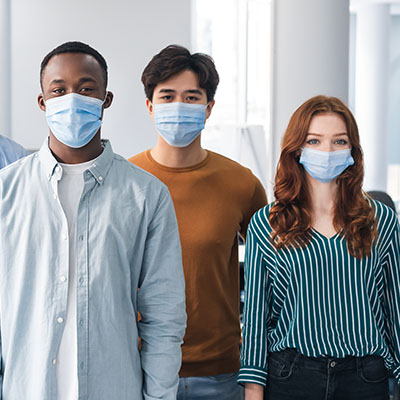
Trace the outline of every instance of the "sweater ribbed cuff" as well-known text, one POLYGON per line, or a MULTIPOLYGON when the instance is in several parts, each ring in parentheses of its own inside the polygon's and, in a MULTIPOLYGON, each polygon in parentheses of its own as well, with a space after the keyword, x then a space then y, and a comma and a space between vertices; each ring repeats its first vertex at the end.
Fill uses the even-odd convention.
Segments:
POLYGON ((249 383, 253 383, 258 384, 264 386, 266 385, 267 376, 267 372, 264 370, 260 368, 252 366, 242 366, 239 371, 237 382, 242 384, 249 383))

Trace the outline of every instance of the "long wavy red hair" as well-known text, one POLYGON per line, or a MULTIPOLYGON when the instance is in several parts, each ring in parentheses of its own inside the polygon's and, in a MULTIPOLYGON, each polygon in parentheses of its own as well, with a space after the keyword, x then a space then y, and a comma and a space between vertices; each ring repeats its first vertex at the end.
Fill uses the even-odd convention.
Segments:
POLYGON ((311 121, 315 115, 323 113, 334 113, 340 116, 346 124, 348 137, 352 148, 351 153, 355 163, 347 168, 337 179, 337 193, 335 204, 333 226, 345 237, 350 254, 359 259, 370 254, 373 241, 377 234, 377 228, 373 210, 365 196, 362 187, 364 172, 362 151, 356 122, 352 114, 345 104, 339 98, 323 96, 315 96, 304 103, 295 111, 291 118, 283 138, 280 158, 275 178, 274 192, 276 201, 271 209, 269 218, 273 231, 272 238, 276 247, 292 246, 299 247, 307 245, 311 237, 311 200, 304 167, 299 162, 299 155, 306 139, 311 121))

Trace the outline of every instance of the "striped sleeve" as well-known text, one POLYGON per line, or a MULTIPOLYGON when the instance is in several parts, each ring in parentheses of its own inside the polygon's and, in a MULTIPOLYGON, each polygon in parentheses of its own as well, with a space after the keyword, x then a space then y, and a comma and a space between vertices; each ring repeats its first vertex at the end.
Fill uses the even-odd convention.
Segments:
POLYGON ((241 366, 238 377, 238 383, 255 383, 265 386, 267 378, 267 335, 268 311, 267 299, 270 297, 267 288, 267 277, 266 258, 260 246, 259 239, 259 235, 267 234, 264 229, 261 229, 262 219, 260 216, 264 215, 264 208, 254 215, 250 223, 246 241, 245 264, 245 297, 244 310, 243 333, 243 340, 241 352, 241 366))
POLYGON ((389 341, 388 345, 394 361, 393 373, 400 385, 400 231, 398 218, 393 211, 381 205, 382 209, 377 212, 381 211, 379 233, 380 238, 381 260, 385 285, 385 289, 383 297, 386 317, 386 327, 387 337, 389 341))

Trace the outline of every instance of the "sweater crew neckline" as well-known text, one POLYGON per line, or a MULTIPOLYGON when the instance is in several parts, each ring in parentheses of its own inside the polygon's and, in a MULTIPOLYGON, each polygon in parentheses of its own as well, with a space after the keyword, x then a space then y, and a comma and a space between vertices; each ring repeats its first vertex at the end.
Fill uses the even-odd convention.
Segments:
POLYGON ((149 160, 152 163, 158 168, 166 171, 178 173, 184 172, 188 172, 196 170, 201 168, 208 163, 208 162, 210 158, 210 151, 206 150, 207 154, 205 158, 201 162, 185 167, 170 167, 163 165, 159 163, 152 157, 151 153, 151 149, 150 149, 146 151, 146 156, 149 160))

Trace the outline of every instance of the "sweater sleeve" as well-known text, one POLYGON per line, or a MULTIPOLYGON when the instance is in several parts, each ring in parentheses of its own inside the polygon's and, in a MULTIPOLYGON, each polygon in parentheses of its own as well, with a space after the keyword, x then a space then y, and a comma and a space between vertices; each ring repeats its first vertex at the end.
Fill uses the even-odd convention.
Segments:
POLYGON ((243 218, 243 221, 241 225, 240 233, 243 238, 245 238, 248 225, 250 220, 254 214, 263 207, 267 205, 267 198, 265 190, 261 182, 253 174, 254 184, 254 189, 250 200, 249 201, 247 210, 243 218))
POLYGON ((382 255, 382 264, 385 286, 384 296, 383 296, 386 320, 386 328, 388 344, 394 361, 393 374, 400 385, 400 284, 400 233, 399 222, 395 213, 391 211, 387 220, 386 229, 382 230, 380 235, 383 239, 381 243, 382 255))
POLYGON ((255 214, 249 226, 246 243, 245 264, 245 298, 244 311, 243 334, 243 340, 241 352, 241 366, 238 377, 238 383, 255 383, 265 386, 267 378, 267 326, 269 318, 268 315, 268 300, 270 297, 267 282, 268 277, 267 266, 267 262, 259 243, 260 235, 268 233, 266 232, 255 233, 259 230, 259 215, 264 213, 261 211, 255 214))

